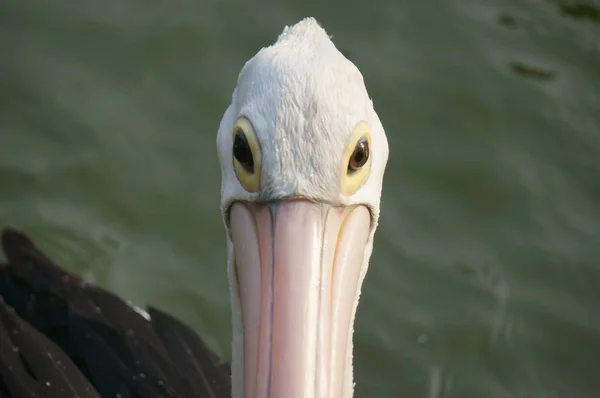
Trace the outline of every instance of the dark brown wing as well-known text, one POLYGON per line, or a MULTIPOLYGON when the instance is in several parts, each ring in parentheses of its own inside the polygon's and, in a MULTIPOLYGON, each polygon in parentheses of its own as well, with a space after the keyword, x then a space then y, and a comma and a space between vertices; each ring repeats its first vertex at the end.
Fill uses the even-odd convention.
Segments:
POLYGON ((7 228, 2 235, 2 243, 8 263, 0 268, 0 397, 118 397, 127 398, 168 397, 224 398, 230 396, 230 371, 192 329, 157 309, 150 309, 151 321, 147 320, 115 295, 99 287, 86 283, 76 276, 62 269, 47 257, 21 232, 7 228))

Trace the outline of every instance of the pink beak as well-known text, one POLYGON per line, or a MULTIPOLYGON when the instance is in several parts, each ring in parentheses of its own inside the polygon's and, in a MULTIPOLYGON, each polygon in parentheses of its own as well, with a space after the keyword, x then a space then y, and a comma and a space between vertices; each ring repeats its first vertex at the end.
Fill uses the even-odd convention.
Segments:
POLYGON ((348 395, 352 388, 351 344, 354 311, 356 307, 361 283, 367 264, 365 253, 371 230, 371 216, 367 206, 339 207, 302 200, 291 200, 266 205, 237 202, 233 204, 230 213, 230 228, 234 252, 234 267, 241 307, 243 331, 244 398, 338 398, 348 395))

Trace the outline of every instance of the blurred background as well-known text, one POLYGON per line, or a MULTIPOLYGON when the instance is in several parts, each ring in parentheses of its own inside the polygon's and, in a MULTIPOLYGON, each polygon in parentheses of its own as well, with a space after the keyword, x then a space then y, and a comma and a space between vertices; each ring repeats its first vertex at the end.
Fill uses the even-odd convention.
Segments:
POLYGON ((284 26, 314 15, 333 37, 340 50, 360 68, 389 138, 391 155, 384 185, 382 218, 357 317, 355 339, 356 397, 591 398, 600 396, 600 3, 551 0, 436 0, 242 2, 230 0, 112 0, 94 1, 4 0, 0 6, 0 224, 23 228, 58 262, 139 305, 150 303, 171 312, 193 326, 223 357, 230 359, 230 314, 225 262, 225 238, 219 212, 220 175, 215 146, 217 128, 244 62, 275 39, 284 26))

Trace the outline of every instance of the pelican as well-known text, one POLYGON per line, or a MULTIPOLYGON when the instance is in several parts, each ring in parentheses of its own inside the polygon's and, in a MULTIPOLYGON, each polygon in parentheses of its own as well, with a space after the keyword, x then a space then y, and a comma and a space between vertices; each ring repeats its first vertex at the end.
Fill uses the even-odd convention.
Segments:
POLYGON ((312 18, 307 18, 290 27, 286 27, 273 45, 261 49, 241 70, 230 103, 221 120, 216 139, 222 180, 220 207, 227 240, 227 266, 232 308, 232 359, 230 367, 220 361, 189 328, 153 307, 146 312, 132 307, 109 292, 85 282, 54 264, 21 232, 7 228, 2 239, 8 261, 0 274, 0 376, 0 396, 29 396, 30 391, 45 396, 87 396, 136 397, 181 396, 251 398, 349 398, 353 396, 353 325, 362 285, 368 266, 379 217, 382 182, 388 156, 387 138, 357 67, 339 52, 323 28, 312 18))

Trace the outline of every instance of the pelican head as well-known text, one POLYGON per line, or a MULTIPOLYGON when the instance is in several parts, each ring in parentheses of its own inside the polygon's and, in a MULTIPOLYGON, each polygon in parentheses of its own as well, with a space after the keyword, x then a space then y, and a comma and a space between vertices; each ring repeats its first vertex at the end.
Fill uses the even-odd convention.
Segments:
POLYGON ((353 395, 352 336, 356 307, 372 250, 374 233, 378 222, 383 175, 388 155, 386 135, 366 90, 360 70, 337 50, 327 34, 313 18, 307 18, 284 30, 274 45, 262 49, 242 68, 231 102, 220 123, 217 141, 222 176, 221 207, 228 240, 228 270, 232 301, 233 334, 232 353, 232 394, 234 398, 347 398, 353 395))

